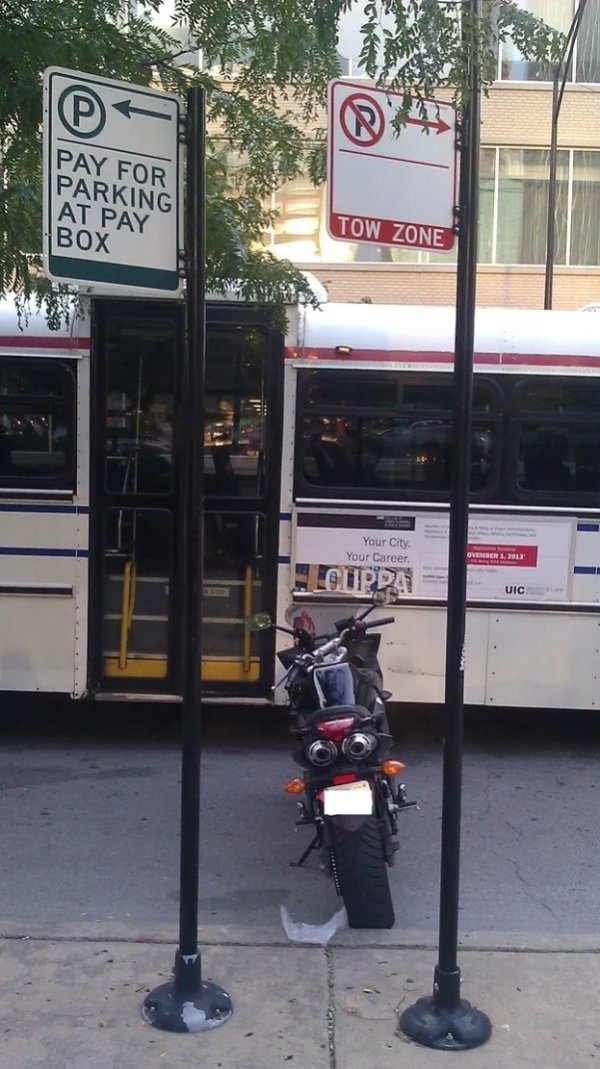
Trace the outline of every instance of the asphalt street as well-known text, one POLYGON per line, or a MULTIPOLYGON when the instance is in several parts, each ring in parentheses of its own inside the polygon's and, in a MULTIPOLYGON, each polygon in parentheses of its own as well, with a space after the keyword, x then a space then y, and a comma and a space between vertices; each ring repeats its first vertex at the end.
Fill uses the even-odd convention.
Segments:
MULTIPOLYGON (((85 706, 58 701, 34 703, 10 696, 0 715, 0 827, 3 855, 0 902, 0 920, 24 924, 118 921, 138 926, 175 923, 178 917, 180 786, 179 710, 175 707, 85 706)), ((481 711, 467 717, 464 767, 461 932, 596 933, 600 930, 599 786, 600 720, 591 715, 481 711)), ((242 924, 280 931, 280 906, 285 905, 294 920, 320 924, 340 908, 332 884, 320 870, 315 854, 301 870, 290 866, 307 844, 308 829, 294 833, 295 801, 281 791, 282 785, 295 771, 285 715, 253 709, 239 711, 208 709, 205 716, 202 779, 200 922, 219 925, 242 924)), ((397 866, 390 872, 399 929, 432 931, 437 927, 441 798, 441 713, 412 711, 392 715, 397 754, 408 764, 405 776, 409 796, 418 798, 420 809, 403 813, 397 866)))

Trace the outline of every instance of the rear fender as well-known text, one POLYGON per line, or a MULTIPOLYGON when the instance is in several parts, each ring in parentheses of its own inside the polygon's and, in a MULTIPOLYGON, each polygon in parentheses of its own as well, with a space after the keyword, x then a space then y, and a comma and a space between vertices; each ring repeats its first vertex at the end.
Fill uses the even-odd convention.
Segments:
POLYGON ((348 832, 354 833, 358 831, 367 821, 372 819, 372 814, 350 815, 339 815, 325 817, 325 824, 332 823, 348 832))

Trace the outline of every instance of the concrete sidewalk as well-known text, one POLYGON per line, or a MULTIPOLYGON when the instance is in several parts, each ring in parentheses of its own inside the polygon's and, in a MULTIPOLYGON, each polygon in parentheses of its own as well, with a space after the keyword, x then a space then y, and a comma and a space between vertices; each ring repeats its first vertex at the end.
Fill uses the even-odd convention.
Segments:
POLYGON ((460 957, 464 996, 489 1014, 494 1030, 490 1043, 477 1050, 452 1055, 421 1048, 395 1035, 397 1009, 430 992, 436 954, 430 933, 341 932, 327 949, 292 945, 269 929, 203 929, 203 974, 227 988, 234 1002, 234 1017, 220 1029, 199 1035, 172 1035, 152 1029, 142 1021, 139 1008, 146 992, 169 977, 176 943, 174 933, 125 931, 122 926, 102 924, 72 927, 45 933, 39 930, 20 931, 15 923, 0 927, 0 1066, 12 1069, 184 1069, 198 1065, 219 1069, 373 1069, 434 1069, 455 1061, 472 1069, 581 1069, 600 1064, 600 941, 597 936, 554 939, 473 935, 466 938, 460 957))

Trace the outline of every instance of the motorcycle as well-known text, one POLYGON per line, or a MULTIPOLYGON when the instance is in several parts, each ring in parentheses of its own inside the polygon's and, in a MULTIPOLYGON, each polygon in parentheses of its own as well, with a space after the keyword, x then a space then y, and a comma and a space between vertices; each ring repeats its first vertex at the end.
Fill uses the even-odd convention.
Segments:
MULTIPOLYGON (((276 655, 286 671, 282 683, 287 691, 293 724, 292 731, 300 742, 293 759, 303 768, 303 776, 292 779, 284 786, 287 793, 306 796, 298 805, 301 814, 296 827, 313 826, 314 837, 296 864, 300 867, 314 850, 318 850, 346 908, 350 928, 391 928, 395 921, 387 869, 394 864, 398 813, 417 804, 406 800, 406 787, 396 779, 406 766, 388 756, 394 741, 389 732, 385 702, 391 695, 383 689, 383 679, 377 656, 381 637, 365 632, 394 622, 393 616, 366 623, 366 617, 377 607, 388 602, 386 591, 375 591, 372 604, 360 615, 336 621, 334 635, 313 636, 302 628, 275 628, 294 637, 294 645, 276 655)), ((247 630, 260 631, 274 626, 267 613, 257 613, 246 621, 247 630)))

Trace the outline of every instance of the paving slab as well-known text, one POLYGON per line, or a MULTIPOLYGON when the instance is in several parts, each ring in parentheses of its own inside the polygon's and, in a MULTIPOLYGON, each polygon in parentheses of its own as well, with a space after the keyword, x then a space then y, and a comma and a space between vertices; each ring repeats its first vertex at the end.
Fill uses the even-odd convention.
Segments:
POLYGON ((187 1069, 191 1064, 220 1069, 332 1069, 435 1069, 451 1062, 478 1069, 600 1069, 600 953, 594 947, 565 949, 464 949, 460 956, 464 997, 488 1013, 494 1026, 491 1041, 477 1050, 454 1054, 421 1048, 396 1034, 397 1012, 431 990, 436 952, 416 946, 331 945, 328 949, 287 945, 253 946, 248 942, 204 947, 204 975, 222 984, 233 997, 234 1017, 223 1027, 201 1035, 173 1035, 155 1030, 141 1020, 140 1006, 146 992, 169 978, 174 949, 173 943, 106 938, 92 925, 93 936, 3 938, 0 943, 0 1066, 12 1069, 187 1069))
POLYGON ((460 963, 464 997, 490 1016, 493 1026, 492 1040, 478 1049, 461 1053, 439 1052, 419 1046, 394 1034, 397 1008, 407 1008, 420 996, 430 994, 436 953, 419 950, 358 949, 335 948, 331 951, 335 1013, 334 1039, 337 1069, 364 1069, 369 1050, 376 1069, 435 1069, 459 1064, 470 1069, 587 1069, 600 1064, 600 955, 596 952, 573 953, 484 951, 463 953, 460 963))
POLYGON ((209 948, 203 955, 203 974, 224 986, 234 1001, 234 1017, 220 1028, 200 1035, 176 1035, 159 1031, 144 1023, 139 1010, 146 991, 169 979, 174 951, 165 946, 106 942, 6 940, 0 944, 0 1065, 9 1069, 185 1069, 196 1065, 217 1069, 330 1069, 327 959, 322 949, 229 947, 209 948))

